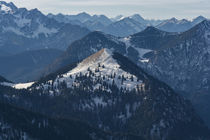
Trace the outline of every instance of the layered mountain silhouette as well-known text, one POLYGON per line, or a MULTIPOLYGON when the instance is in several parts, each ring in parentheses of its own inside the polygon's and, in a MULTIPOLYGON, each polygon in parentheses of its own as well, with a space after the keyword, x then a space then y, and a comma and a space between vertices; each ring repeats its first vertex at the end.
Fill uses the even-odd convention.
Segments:
POLYGON ((0 50, 4 51, 8 53, 12 53, 12 54, 29 50, 34 50, 48 48, 66 49, 69 44, 78 39, 79 39, 89 33, 88 29, 75 25, 60 23, 53 19, 49 18, 43 14, 37 9, 28 10, 25 8, 18 8, 12 3, 7 3, 1 0, 0 5, 1 9, 0 10, 0 50))
POLYGON ((90 15, 84 12, 76 15, 51 14, 45 15, 37 9, 18 8, 12 3, 0 1, 0 118, 0 139, 6 140, 17 139, 39 140, 48 139, 59 139, 122 140, 210 140, 210 130, 206 127, 210 125, 210 78, 210 21, 201 16, 191 20, 173 18, 164 20, 153 20, 145 19, 138 14, 125 17, 121 15, 114 18, 110 18, 103 15, 90 15))
POLYGON ((209 112, 208 104, 210 87, 209 86, 209 76, 210 78, 209 71, 210 66, 209 64, 210 52, 209 50, 210 46, 209 41, 210 43, 210 25, 209 21, 204 21, 193 28, 181 34, 175 39, 168 44, 164 45, 165 50, 160 50, 153 54, 149 59, 149 63, 146 64, 146 70, 163 81, 167 82, 171 86, 178 91, 182 91, 185 96, 191 99, 198 110, 209 124, 209 116, 208 112, 209 112))
POLYGON ((127 56, 131 60, 138 65, 142 66, 149 73, 161 80, 169 84, 174 90, 178 91, 191 100, 198 110, 201 116, 208 122, 208 103, 208 94, 209 90, 208 83, 208 73, 209 65, 208 61, 209 51, 209 21, 204 21, 190 30, 179 34, 175 33, 171 33, 159 30, 153 27, 149 27, 141 32, 128 37, 122 38, 118 38, 98 32, 94 32, 89 34, 85 37, 77 41, 70 45, 66 52, 60 57, 51 65, 47 69, 45 73, 56 71, 56 68, 62 67, 72 63, 76 63, 80 61, 86 57, 98 51, 104 47, 107 48, 112 49, 121 54, 127 56), (82 49, 84 53, 81 53, 82 49), (199 94, 204 93, 206 94, 199 94))
POLYGON ((209 139, 209 131, 197 114, 194 111, 190 103, 172 90, 168 85, 152 77, 145 72, 131 61, 125 57, 108 49, 103 49, 98 52, 85 59, 76 65, 72 65, 65 69, 64 68, 36 82, 26 90, 18 91, 10 89, 10 87, 1 86, 1 100, 23 108, 32 110, 53 117, 59 116, 67 118, 71 117, 76 118, 88 123, 92 126, 103 130, 115 132, 131 133, 135 135, 143 137, 145 139, 196 139, 200 138, 205 139, 209 139), (9 88, 11 92, 4 92, 8 90, 9 88))
POLYGON ((48 17, 54 19, 59 22, 64 23, 70 23, 74 25, 78 25, 84 27, 85 27, 92 31, 101 31, 106 33, 109 34, 120 37, 125 37, 139 32, 144 30, 147 26, 152 26, 164 31, 169 32, 183 32, 188 30, 194 26, 207 19, 203 16, 199 16, 192 20, 183 19, 181 20, 174 18, 163 20, 154 20, 144 19, 141 15, 137 14, 132 15, 127 17, 125 17, 122 15, 120 15, 110 19, 104 15, 94 15, 92 16, 86 13, 81 13, 77 15, 70 15, 56 14, 58 15, 49 14, 48 17))

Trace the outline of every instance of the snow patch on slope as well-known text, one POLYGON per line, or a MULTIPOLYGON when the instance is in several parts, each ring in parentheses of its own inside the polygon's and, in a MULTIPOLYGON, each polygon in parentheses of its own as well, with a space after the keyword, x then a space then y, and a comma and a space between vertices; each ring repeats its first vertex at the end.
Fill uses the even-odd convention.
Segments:
POLYGON ((13 87, 17 89, 26 89, 34 84, 34 82, 31 82, 27 83, 23 83, 15 84, 13 87))
POLYGON ((16 89, 26 89, 35 83, 33 82, 25 83, 21 83, 15 84, 7 82, 3 82, 1 83, 0 84, 0 85, 12 87, 16 89))
POLYGON ((22 18, 18 16, 16 20, 15 18, 15 21, 18 27, 22 28, 23 27, 31 24, 31 19, 23 18, 22 18))
MULTIPOLYGON (((46 27, 42 24, 39 24, 39 27, 34 31, 32 35, 27 35, 23 32, 20 31, 20 29, 12 27, 7 27, 3 28, 3 31, 6 32, 12 32, 18 35, 24 36, 28 38, 38 38, 40 34, 44 34, 46 37, 50 36, 50 35, 58 32, 58 30, 54 28, 50 29, 46 27)), ((16 21, 17 25, 20 27, 22 27, 26 25, 26 24, 30 24, 31 21, 26 19, 24 20, 16 21)))
MULTIPOLYGON (((100 77, 104 79, 104 81, 110 85, 114 84, 120 89, 122 88, 128 90, 136 89, 137 87, 138 86, 142 84, 142 81, 138 80, 136 76, 129 73, 121 69, 120 66, 112 56, 112 51, 107 49, 104 49, 91 56, 79 63, 77 67, 68 72, 67 73, 57 77, 54 83, 53 83, 55 88, 59 83, 66 81, 67 85, 68 86, 66 87, 71 88, 78 85, 79 84, 75 82, 75 78, 80 75, 80 74, 89 76, 89 71, 91 70, 95 75, 91 78, 95 79, 96 77, 100 77), (122 76, 123 78, 125 80, 122 80, 122 76)), ((98 88, 103 85, 98 84, 96 85, 92 85, 94 90, 98 89, 98 88)), ((107 92, 111 92, 111 90, 106 88, 107 92)), ((48 87, 47 85, 46 88, 48 87)))
POLYGON ((12 9, 4 4, 1 4, 0 2, 0 8, 1 6, 0 10, 6 13, 12 13, 12 9))
POLYGON ((148 62, 149 60, 144 58, 144 55, 148 53, 154 51, 149 49, 138 48, 132 45, 131 41, 130 43, 131 37, 130 35, 129 37, 122 38, 119 40, 123 42, 124 44, 125 42, 126 48, 126 56, 128 53, 128 48, 130 47, 134 48, 138 53, 139 55, 138 58, 139 56, 139 61, 144 62, 148 62))
POLYGON ((38 37, 40 35, 38 34, 43 34, 47 37, 50 35, 58 32, 58 30, 54 28, 50 29, 46 27, 42 24, 39 24, 39 26, 37 30, 33 32, 35 33, 31 36, 34 38, 38 37))
POLYGON ((18 29, 17 29, 13 27, 5 27, 4 29, 3 27, 3 32, 12 32, 16 34, 17 35, 25 36, 25 34, 18 29))

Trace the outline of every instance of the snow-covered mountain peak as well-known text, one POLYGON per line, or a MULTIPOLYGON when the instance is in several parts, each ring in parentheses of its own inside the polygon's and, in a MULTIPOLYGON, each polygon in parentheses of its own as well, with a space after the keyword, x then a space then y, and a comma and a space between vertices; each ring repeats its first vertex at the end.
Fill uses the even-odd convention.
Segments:
POLYGON ((121 19, 126 18, 122 15, 119 15, 115 17, 111 19, 111 20, 115 22, 118 21, 123 20, 121 19))
POLYGON ((175 18, 171 18, 171 19, 165 21, 161 23, 156 27, 159 27, 164 26, 168 24, 177 24, 178 22, 179 21, 175 18))
POLYGON ((85 65, 92 63, 103 62, 107 60, 107 59, 112 57, 112 51, 108 49, 105 48, 103 49, 89 57, 83 61, 82 62, 82 63, 80 64, 85 65))
POLYGON ((185 24, 189 22, 188 20, 184 19, 180 20, 176 23, 181 24, 185 24))
MULTIPOLYGON (((87 83, 92 83, 87 89, 91 92, 99 89, 99 88, 104 90, 104 91, 112 93, 112 89, 111 87, 115 86, 118 90, 122 89, 128 91, 135 89, 137 90, 139 86, 143 85, 142 78, 141 80, 135 75, 121 68, 121 64, 119 64, 117 59, 118 59, 116 54, 109 49, 103 49, 98 52, 92 55, 85 59, 74 68, 69 71, 66 73, 57 76, 55 80, 50 80, 45 83, 43 83, 36 88, 41 89, 43 89, 43 87, 46 91, 52 84, 54 88, 55 87, 59 87, 60 83, 66 83, 67 88, 73 88, 82 86, 87 86, 89 85, 82 85, 88 81, 90 81, 87 83), (109 86, 104 86, 107 85, 109 86)), ((53 91, 51 92, 59 94, 59 91, 53 91)))
POLYGON ((2 29, 1 32, 2 33, 6 34, 7 33, 14 33, 14 34, 19 36, 23 36, 27 38, 39 38, 39 34, 40 35, 44 34, 46 38, 48 36, 58 32, 58 28, 60 28, 61 24, 58 23, 53 20, 49 19, 37 9, 28 10, 25 8, 18 8, 12 3, 8 3, 1 1, 0 2, 0 14, 2 15, 0 21, 0 28, 2 29))
POLYGON ((98 52, 92 55, 84 60, 80 63, 79 63, 77 67, 68 73, 68 75, 77 74, 81 72, 85 72, 86 71, 90 68, 93 69, 95 69, 99 66, 97 65, 103 64, 103 65, 105 64, 110 66, 112 63, 113 67, 115 65, 117 65, 115 61, 112 57, 112 51, 108 49, 103 49, 98 52))
POLYGON ((200 16, 196 17, 196 18, 192 20, 193 25, 195 25, 205 20, 206 20, 206 18, 202 16, 200 16))
POLYGON ((15 11, 16 9, 17 11, 17 7, 12 3, 13 2, 7 3, 3 1, 0 1, 0 13, 7 13, 5 14, 10 13, 14 13, 15 11))
POLYGON ((137 21, 140 21, 138 22, 144 21, 144 19, 141 15, 137 14, 135 14, 129 17, 137 21))
POLYGON ((206 18, 200 15, 200 16, 197 17, 192 20, 196 20, 200 19, 205 20, 206 18))
POLYGON ((112 84, 113 80, 117 83, 117 85, 120 90, 121 86, 122 86, 129 89, 132 89, 136 87, 138 83, 137 81, 137 77, 121 69, 119 64, 117 62, 113 57, 113 52, 109 49, 103 49, 98 52, 92 55, 84 60, 80 63, 79 63, 77 67, 70 71, 66 74, 63 75, 63 77, 67 77, 71 76, 73 77, 77 75, 83 74, 84 75, 89 75, 89 71, 92 71, 98 76, 107 78, 108 83, 112 84), (123 76, 121 77, 127 77, 129 80, 132 76, 133 82, 129 83, 130 82, 120 85, 121 81, 122 80, 118 80, 119 77, 123 76), (112 76, 116 77, 112 79, 111 78, 112 76))
POLYGON ((178 18, 177 20, 174 16, 173 18, 169 19, 168 22, 175 23, 179 22, 178 21, 178 18))

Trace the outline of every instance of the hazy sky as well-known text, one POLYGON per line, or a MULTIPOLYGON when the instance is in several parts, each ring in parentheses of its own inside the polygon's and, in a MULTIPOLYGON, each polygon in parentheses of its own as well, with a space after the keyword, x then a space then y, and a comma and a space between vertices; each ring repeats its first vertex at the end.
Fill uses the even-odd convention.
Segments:
POLYGON ((29 9, 36 8, 40 9, 44 13, 54 13, 75 14, 84 11, 91 14, 104 14, 110 17, 113 17, 120 14, 127 16, 132 14, 137 13, 141 15, 146 18, 161 18, 161 19, 173 17, 182 18, 186 18, 191 19, 197 16, 202 15, 210 19, 210 0, 5 0, 8 2, 13 2, 19 7, 25 7, 29 9))

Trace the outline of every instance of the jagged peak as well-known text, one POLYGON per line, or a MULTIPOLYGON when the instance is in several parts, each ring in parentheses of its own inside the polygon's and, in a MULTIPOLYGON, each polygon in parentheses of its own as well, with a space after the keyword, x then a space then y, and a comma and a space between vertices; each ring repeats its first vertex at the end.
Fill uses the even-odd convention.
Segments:
POLYGON ((145 19, 140 15, 138 14, 135 14, 129 17, 133 18, 143 20, 145 19))
POLYGON ((184 24, 189 22, 191 22, 186 19, 181 19, 183 20, 179 20, 178 23, 180 24, 184 24))
POLYGON ((183 21, 184 20, 179 20, 174 17, 173 18, 166 20, 158 25, 157 27, 162 26, 168 24, 176 24, 183 21))
POLYGON ((170 19, 166 22, 177 23, 179 20, 174 17, 170 19))
POLYGON ((200 15, 200 16, 197 17, 193 19, 193 21, 202 20, 206 20, 206 18, 205 17, 200 15))
POLYGON ((123 24, 121 23, 125 24, 129 24, 128 25, 131 26, 130 24, 133 24, 138 25, 136 24, 144 26, 143 25, 143 24, 137 21, 130 17, 126 17, 116 22, 112 23, 113 24, 123 24))
POLYGON ((43 15, 41 11, 40 11, 36 8, 32 9, 28 12, 34 13, 32 14, 43 15))
POLYGON ((11 2, 9 3, 8 3, 4 1, 0 1, 0 12, 9 13, 14 13, 18 8, 14 5, 15 4, 11 2))
POLYGON ((4 4, 4 5, 13 6, 11 7, 16 7, 13 2, 10 2, 8 3, 4 1, 0 1, 0 6, 4 4))

